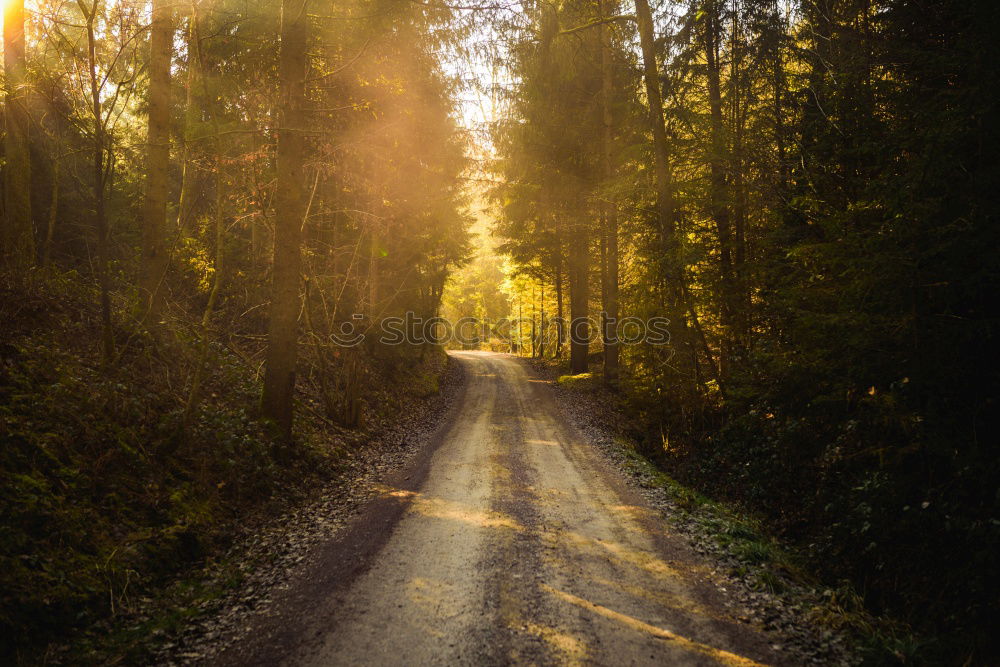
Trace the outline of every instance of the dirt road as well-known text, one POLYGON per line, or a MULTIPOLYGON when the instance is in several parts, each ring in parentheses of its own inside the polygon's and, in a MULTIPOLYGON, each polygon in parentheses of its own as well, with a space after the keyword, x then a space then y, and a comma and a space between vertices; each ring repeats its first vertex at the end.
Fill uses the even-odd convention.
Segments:
POLYGON ((454 354, 467 369, 468 383, 450 420, 441 429, 424 457, 385 485, 383 492, 286 590, 268 618, 259 619, 247 639, 222 655, 222 663, 310 665, 533 664, 772 664, 786 662, 770 648, 766 638, 728 616, 723 592, 711 581, 710 570, 623 481, 559 416, 546 383, 533 379, 523 364, 510 356, 480 352, 454 354))

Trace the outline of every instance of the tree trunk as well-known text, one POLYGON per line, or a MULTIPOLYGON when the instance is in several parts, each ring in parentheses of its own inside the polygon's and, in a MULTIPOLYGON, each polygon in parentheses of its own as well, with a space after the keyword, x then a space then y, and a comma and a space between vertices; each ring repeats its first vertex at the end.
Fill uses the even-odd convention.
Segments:
POLYGON ((520 292, 518 295, 518 312, 517 321, 516 342, 513 347, 513 352, 519 356, 521 355, 522 339, 523 307, 523 302, 520 292))
POLYGON ((544 359, 545 351, 545 346, 547 334, 545 316, 545 283, 543 279, 540 289, 540 322, 539 347, 538 356, 540 359, 544 359))
POLYGON ((586 222, 577 222, 574 226, 574 232, 570 240, 569 257, 570 301, 570 370, 573 375, 588 372, 589 339, 590 335, 588 317, 589 285, 588 280, 589 229, 586 222))
POLYGON ((201 110, 203 102, 199 91, 203 88, 202 66, 200 54, 200 21, 197 1, 190 4, 187 32, 187 73, 185 87, 185 114, 184 118, 181 183, 177 211, 177 228, 183 233, 191 233, 201 180, 194 159, 197 153, 195 140, 196 131, 201 121, 201 110))
POLYGON ((733 283, 732 308, 735 352, 738 361, 744 358, 749 345, 749 338, 751 303, 747 272, 747 246, 746 239, 748 208, 745 167, 745 140, 749 98, 744 92, 749 86, 742 79, 743 50, 740 23, 740 9, 734 0, 731 48, 733 54, 730 77, 733 103, 733 135, 730 171, 732 177, 730 196, 732 208, 733 246, 733 283))
POLYGON ((716 225, 719 247, 719 260, 721 287, 719 298, 722 335, 720 359, 720 372, 727 376, 733 349, 733 315, 736 305, 733 265, 733 240, 729 192, 726 170, 728 150, 723 117, 721 90, 721 67, 719 57, 721 34, 721 20, 718 0, 713 0, 708 4, 703 27, 703 45, 705 51, 711 125, 710 152, 708 158, 710 170, 710 210, 716 225))
POLYGON ((58 156, 54 156, 52 166, 52 184, 50 194, 49 212, 45 238, 42 255, 42 266, 46 268, 50 267, 55 230, 58 218, 58 209, 60 185, 61 165, 61 158, 58 156))
MULTIPOLYGON (((676 205, 674 197, 662 98, 655 53, 652 16, 647 0, 635 0, 636 18, 640 38, 645 88, 649 106, 648 116, 654 141, 654 175, 656 182, 657 206, 660 222, 659 232, 661 236, 663 273, 666 283, 666 315, 670 319, 674 347, 683 352, 684 348, 694 348, 688 322, 690 317, 715 376, 719 381, 719 373, 712 354, 697 320, 697 315, 686 285, 685 270, 680 253, 680 244, 677 232, 676 205)), ((692 378, 697 375, 697 368, 686 369, 681 371, 692 378)))
POLYGON ((89 9, 83 0, 78 0, 78 4, 85 17, 87 36, 87 62, 91 99, 91 112, 93 124, 92 184, 94 200, 94 222, 97 252, 97 274, 100 291, 102 353, 105 364, 111 364, 115 348, 111 316, 109 267, 110 251, 110 241, 106 210, 107 162, 111 158, 106 153, 105 123, 101 98, 102 87, 99 81, 97 69, 97 40, 95 23, 101 0, 95 0, 89 9))
POLYGON ((554 358, 561 357, 564 340, 565 323, 564 319, 563 288, 563 278, 562 253, 561 248, 557 249, 555 267, 555 284, 557 315, 557 334, 554 354, 554 358))
MULTIPOLYGON (((786 147, 789 143, 785 123, 785 105, 787 85, 787 75, 782 54, 784 34, 784 30, 780 28, 767 32, 771 40, 771 73, 773 116, 773 131, 776 154, 778 179, 776 194, 781 205, 787 201, 791 179, 789 162, 786 147)), ((772 19, 775 25, 783 26, 777 0, 771 5, 772 19)))
POLYGON ((669 161, 669 153, 664 122, 664 112, 655 52, 652 17, 647 0, 636 0, 637 25, 640 36, 645 88, 649 107, 648 111, 650 127, 653 135, 654 161, 654 173, 662 250, 665 254, 664 261, 672 266, 676 261, 675 253, 676 219, 676 207, 673 195, 672 176, 669 161))
POLYGON ((166 228, 166 213, 168 190, 168 174, 170 151, 170 71, 173 36, 173 10, 169 0, 153 0, 150 44, 148 129, 146 163, 146 184, 143 213, 142 259, 140 292, 145 302, 145 322, 147 327, 155 326, 159 320, 162 303, 163 285, 167 267, 166 228))
POLYGON ((277 424, 286 438, 290 438, 293 420, 293 399, 297 353, 300 272, 301 258, 301 230, 305 206, 303 194, 304 122, 304 83, 307 61, 306 43, 307 29, 306 0, 282 0, 281 37, 279 72, 281 86, 276 169, 276 205, 272 286, 266 365, 262 402, 262 413, 277 424))
POLYGON ((23 271, 34 264, 35 256, 30 192, 31 182, 31 166, 29 144, 30 125, 27 104, 27 71, 25 57, 24 0, 10 0, 5 3, 3 24, 6 116, 4 187, 4 211, 6 219, 2 236, 2 256, 7 265, 23 271))
MULTIPOLYGON (((605 204, 603 233, 605 244, 602 290, 603 301, 602 328, 604 352, 604 364, 603 373, 605 384, 616 386, 619 379, 619 345, 616 334, 617 322, 619 315, 619 262, 617 205, 610 197, 605 204)), ((611 107, 611 99, 613 92, 613 71, 612 31, 609 25, 601 27, 602 37, 602 106, 603 136, 602 167, 605 186, 609 184, 613 176, 612 158, 613 142, 613 119, 611 107)), ((616 14, 616 2, 609 2, 605 0, 602 4, 602 16, 607 17, 616 14)))

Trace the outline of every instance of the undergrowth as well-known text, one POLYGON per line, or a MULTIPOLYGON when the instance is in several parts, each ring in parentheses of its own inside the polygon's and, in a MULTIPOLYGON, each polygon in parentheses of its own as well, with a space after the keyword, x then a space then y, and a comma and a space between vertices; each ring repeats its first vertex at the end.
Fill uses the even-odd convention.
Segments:
POLYGON ((782 543, 771 534, 762 520, 731 504, 714 500, 675 480, 636 450, 635 443, 624 437, 618 437, 615 442, 624 454, 631 474, 640 476, 662 490, 678 511, 667 517, 672 522, 695 527, 696 533, 712 540, 734 564, 730 573, 740 578, 750 580, 754 589, 785 597, 810 609, 805 621, 850 637, 856 644, 862 658, 869 664, 892 662, 912 663, 917 660, 922 644, 907 626, 887 616, 876 616, 866 609, 863 598, 849 582, 841 581, 829 586, 813 573, 805 554, 792 545, 782 543))
MULTIPOLYGON (((212 341, 200 401, 186 429, 181 422, 190 376, 202 347, 196 330, 174 321, 154 340, 137 328, 119 325, 117 356, 110 365, 100 361, 95 294, 71 273, 20 284, 0 283, 0 592, 0 662, 31 663, 50 660, 76 632, 74 652, 96 650, 102 642, 131 642, 130 634, 166 632, 192 614, 205 595, 219 595, 184 577, 222 554, 243 527, 306 495, 319 481, 336 473, 343 451, 365 434, 339 429, 314 411, 302 411, 292 443, 278 442, 255 416, 260 390, 257 366, 248 362, 253 352, 212 341), (127 630, 114 625, 151 596, 176 601, 151 621, 127 630)), ((414 386, 424 394, 436 391, 434 372, 410 371, 414 386)), ((392 398, 380 395, 369 400, 391 410, 392 398)), ((121 307, 115 321, 129 322, 128 313, 121 307)), ((299 398, 302 404, 319 403, 308 394, 299 398)))
MULTIPOLYGON (((715 499, 668 474, 669 460, 655 461, 648 456, 643 441, 632 433, 623 431, 614 437, 614 444, 621 454, 625 472, 652 488, 660 489, 674 508, 668 520, 705 540, 709 540, 731 565, 730 574, 749 583, 753 589, 782 597, 809 610, 804 620, 817 626, 847 636, 855 643, 861 658, 868 664, 923 664, 928 647, 906 624, 888 615, 876 615, 868 609, 863 595, 846 579, 831 581, 822 577, 812 561, 810 549, 776 538, 773 528, 766 519, 733 502, 715 499)), ((576 375, 557 375, 557 384, 561 389, 578 392, 604 404, 618 405, 625 415, 629 406, 621 405, 622 397, 607 392, 602 383, 599 371, 576 375)), ((536 362, 552 369, 553 362, 536 362)))

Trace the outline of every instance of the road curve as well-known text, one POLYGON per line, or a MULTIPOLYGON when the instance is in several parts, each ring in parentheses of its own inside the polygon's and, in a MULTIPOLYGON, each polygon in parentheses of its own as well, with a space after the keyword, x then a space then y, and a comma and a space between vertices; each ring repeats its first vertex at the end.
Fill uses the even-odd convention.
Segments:
POLYGON ((732 619, 705 562, 696 556, 559 415, 547 384, 533 378, 525 364, 508 355, 483 352, 452 353, 466 369, 467 385, 449 421, 440 430, 424 459, 387 482, 380 495, 289 587, 271 618, 261 619, 246 641, 222 655, 221 664, 365 665, 600 664, 604 665, 701 664, 747 665, 784 663, 760 634, 732 619))

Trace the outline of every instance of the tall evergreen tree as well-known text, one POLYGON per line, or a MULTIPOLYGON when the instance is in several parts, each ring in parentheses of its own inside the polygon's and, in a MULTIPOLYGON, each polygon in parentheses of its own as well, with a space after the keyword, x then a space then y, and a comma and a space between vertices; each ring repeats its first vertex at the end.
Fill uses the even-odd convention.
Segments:
POLYGON ((140 291, 144 302, 144 317, 147 325, 155 325, 159 318, 162 306, 164 281, 167 268, 166 225, 170 147, 170 71, 173 49, 173 9, 167 0, 153 0, 150 34, 149 83, 148 101, 146 167, 146 178, 143 217, 143 255, 140 291))
POLYGON ((306 0, 281 0, 281 40, 279 70, 281 92, 279 100, 276 176, 276 211, 272 276, 272 292, 269 316, 267 361, 262 399, 263 413, 278 425, 287 438, 291 436, 299 328, 298 319, 301 306, 301 233, 306 207, 304 194, 303 167, 305 156, 305 80, 307 69, 307 25, 306 0))

